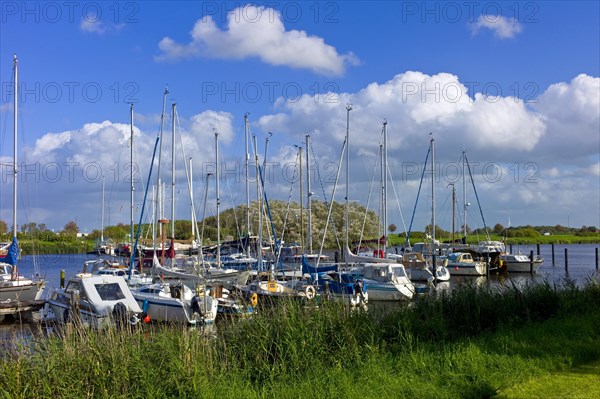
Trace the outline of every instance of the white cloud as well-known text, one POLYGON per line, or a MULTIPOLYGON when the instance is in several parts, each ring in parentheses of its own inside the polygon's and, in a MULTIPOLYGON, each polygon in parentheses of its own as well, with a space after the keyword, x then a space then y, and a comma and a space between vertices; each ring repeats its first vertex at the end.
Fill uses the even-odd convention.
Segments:
POLYGON ((600 78, 582 74, 575 77, 569 82, 562 82, 551 85, 537 98, 534 104, 535 109, 543 115, 545 122, 548 127, 545 139, 538 150, 550 157, 555 157, 585 164, 589 164, 589 156, 599 153, 600 145, 600 78))
POLYGON ((225 30, 219 29, 212 17, 206 16, 196 22, 191 33, 192 41, 188 44, 179 44, 169 37, 164 37, 159 43, 160 54, 156 60, 173 60, 192 57, 202 57, 222 59, 243 59, 255 57, 268 64, 279 66, 288 66, 293 68, 308 69, 320 74, 331 75, 342 75, 347 64, 354 64, 359 61, 352 53, 339 54, 333 46, 326 44, 323 38, 311 35, 304 31, 294 30, 286 30, 279 11, 270 8, 245 5, 230 12, 227 17, 227 26, 225 30))
POLYGON ((103 35, 110 32, 117 32, 121 30, 125 27, 124 23, 117 24, 111 23, 106 23, 99 18, 95 19, 89 18, 82 18, 79 25, 80 28, 83 32, 92 34, 103 35))
POLYGON ((492 31, 495 37, 502 39, 512 38, 522 31, 522 25, 514 18, 507 18, 503 16, 486 15, 482 15, 474 22, 470 23, 470 27, 473 33, 476 34, 483 29, 488 29, 492 31))

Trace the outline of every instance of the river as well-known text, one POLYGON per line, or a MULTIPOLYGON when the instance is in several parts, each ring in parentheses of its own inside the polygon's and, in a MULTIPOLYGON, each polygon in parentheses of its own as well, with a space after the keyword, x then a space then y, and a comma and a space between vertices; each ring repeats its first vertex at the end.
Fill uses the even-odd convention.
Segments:
MULTIPOLYGON (((600 245, 596 244, 576 244, 562 245, 554 244, 555 260, 552 264, 552 245, 540 245, 540 254, 544 259, 544 263, 536 274, 522 273, 515 273, 508 276, 490 275, 490 283, 494 284, 514 282, 519 285, 527 283, 540 283, 546 281, 552 283, 561 284, 569 278, 578 285, 584 285, 591 277, 600 280, 600 274, 596 268, 595 251, 600 245), (565 247, 568 253, 568 270, 565 269, 565 247)), ((66 278, 82 271, 84 260, 95 259, 97 255, 73 254, 67 255, 49 255, 23 256, 19 263, 20 274, 31 277, 37 270, 46 278, 47 284, 44 297, 46 297, 52 288, 58 287, 60 283, 60 271, 65 270, 66 278)), ((10 320, 0 321, 0 343, 9 341, 16 336, 30 336, 32 326, 10 320)), ((474 281, 478 284, 486 284, 486 277, 457 277, 451 278, 449 283, 450 287, 454 286, 463 281, 474 281)), ((524 254, 528 254, 532 251, 536 252, 538 247, 525 245, 519 246, 513 245, 512 249, 514 253, 520 251, 524 254)))

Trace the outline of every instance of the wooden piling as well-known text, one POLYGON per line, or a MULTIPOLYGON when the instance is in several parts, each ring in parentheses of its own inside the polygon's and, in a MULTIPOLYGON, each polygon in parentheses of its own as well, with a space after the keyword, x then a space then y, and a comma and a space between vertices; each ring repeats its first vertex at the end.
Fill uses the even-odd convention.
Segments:
POLYGON ((63 288, 65 287, 65 269, 61 269, 60 272, 60 287, 63 288))
POLYGON ((539 242, 536 246, 537 252, 538 257, 540 254, 540 245, 539 242))
POLYGON ((595 249, 595 265, 597 271, 599 268, 599 251, 597 246, 595 249))
POLYGON ((552 264, 554 267, 555 263, 555 248, 554 243, 551 244, 552 256, 552 264))
POLYGON ((564 249, 565 265, 565 272, 568 272, 568 252, 567 248, 564 249))
POLYGON ((533 274, 534 266, 534 259, 533 250, 531 250, 530 253, 530 274, 533 274))

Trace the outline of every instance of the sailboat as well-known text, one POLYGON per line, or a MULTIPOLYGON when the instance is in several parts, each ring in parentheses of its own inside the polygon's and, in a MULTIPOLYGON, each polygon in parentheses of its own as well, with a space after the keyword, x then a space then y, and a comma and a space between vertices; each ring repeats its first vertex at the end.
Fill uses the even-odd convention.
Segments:
POLYGON ((45 284, 44 279, 32 279, 24 277, 18 273, 19 244, 17 238, 17 127, 18 83, 18 62, 16 54, 13 61, 14 81, 14 124, 13 128, 14 134, 13 175, 13 236, 12 241, 2 262, 0 262, 0 315, 14 315, 24 311, 29 311, 37 309, 43 305, 43 301, 40 301, 45 284))
MULTIPOLYGON (((410 280, 406 271, 403 265, 386 259, 387 245, 387 237, 384 236, 383 243, 383 258, 371 258, 365 257, 367 261, 358 261, 349 271, 355 273, 362 277, 368 288, 369 296, 371 300, 391 301, 411 299, 415 293, 415 288, 410 280)), ((386 147, 387 141, 387 121, 383 121, 383 146, 382 167, 383 177, 382 181, 383 219, 384 229, 387 224, 387 151, 386 147)), ((348 247, 348 232, 346 232, 346 263, 349 263, 351 259, 355 260, 362 257, 352 254, 348 247)), ((346 212, 348 217, 348 180, 346 186, 346 212)))

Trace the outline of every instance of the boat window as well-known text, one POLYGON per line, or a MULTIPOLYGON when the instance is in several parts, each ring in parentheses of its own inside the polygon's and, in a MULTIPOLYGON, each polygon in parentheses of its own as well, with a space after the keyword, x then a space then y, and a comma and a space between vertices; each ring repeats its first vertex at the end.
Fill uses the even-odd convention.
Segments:
POLYGON ((106 283, 104 284, 95 284, 95 287, 100 296, 102 300, 115 300, 124 299, 125 297, 118 283, 106 283))
POLYGON ((401 277, 405 276, 405 272, 404 268, 400 267, 392 267, 392 271, 395 276, 401 277))

